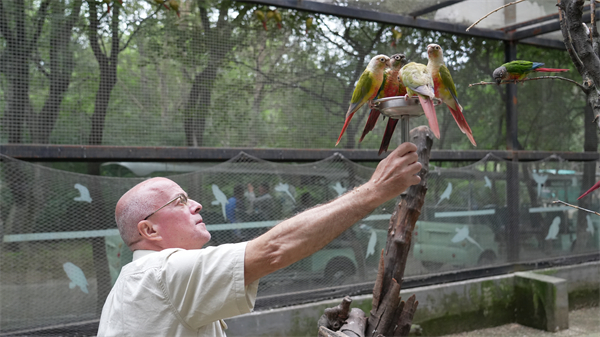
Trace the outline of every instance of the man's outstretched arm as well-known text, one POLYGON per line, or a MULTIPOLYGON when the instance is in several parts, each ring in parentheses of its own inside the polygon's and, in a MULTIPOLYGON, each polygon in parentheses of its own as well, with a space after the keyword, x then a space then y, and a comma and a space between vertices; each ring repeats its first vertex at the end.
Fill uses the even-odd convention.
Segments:
POLYGON ((417 147, 411 143, 404 143, 379 163, 373 175, 369 181, 326 204, 315 207, 282 222, 266 233, 249 242, 246 248, 245 259, 245 284, 247 285, 266 275, 300 260, 318 251, 355 223, 366 216, 383 203, 397 196, 410 186, 420 182, 420 177, 416 175, 421 168, 416 151, 417 147))

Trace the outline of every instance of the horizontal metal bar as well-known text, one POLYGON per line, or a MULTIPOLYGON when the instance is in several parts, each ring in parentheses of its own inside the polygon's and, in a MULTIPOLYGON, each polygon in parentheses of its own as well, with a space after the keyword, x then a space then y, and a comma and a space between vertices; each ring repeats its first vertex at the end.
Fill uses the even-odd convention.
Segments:
POLYGON ((554 21, 549 23, 526 29, 513 32, 507 32, 507 35, 511 37, 511 39, 515 40, 519 40, 536 36, 556 31, 560 30, 560 21, 554 21))
POLYGON ((488 29, 472 28, 467 32, 468 25, 421 19, 406 15, 393 14, 351 7, 347 7, 304 0, 245 0, 244 2, 254 3, 275 6, 305 11, 355 19, 373 21, 394 25, 425 29, 468 36, 496 39, 502 40, 507 38, 504 32, 488 29))
POLYGON ((434 212, 434 217, 438 218, 451 217, 460 217, 475 216, 488 215, 492 215, 496 213, 495 209, 489 209, 485 210, 481 210, 463 211, 438 212, 434 212))
MULTIPOLYGON (((521 28, 548 21, 558 19, 559 17, 558 13, 555 13, 530 20, 506 26, 498 29, 502 31, 507 32, 513 31, 518 29, 521 28)), ((589 4, 588 6, 587 5, 589 11, 589 4)))
MULTIPOLYGON (((531 37, 560 30, 560 22, 557 20, 552 22, 527 29, 522 30, 514 32, 507 32, 507 38, 514 40, 519 40, 531 37)), ((589 22, 591 19, 591 12, 582 14, 582 22, 589 22)), ((596 10, 596 17, 600 16, 600 10, 596 10)))
MULTIPOLYGON (((373 21, 394 25, 411 27, 467 36, 486 38, 501 40, 521 40, 520 42, 524 44, 531 44, 543 46, 537 41, 527 39, 535 36, 546 33, 559 30, 560 26, 553 25, 536 27, 522 32, 512 32, 506 33, 500 30, 485 29, 474 27, 466 32, 467 25, 455 23, 444 22, 417 18, 411 15, 419 11, 406 15, 394 14, 341 6, 313 1, 301 0, 245 0, 245 2, 275 6, 305 11, 355 19, 373 21)), ((557 44, 550 44, 546 47, 564 49, 564 46, 557 44)), ((586 19, 584 14, 584 21, 590 18, 586 19)))
MULTIPOLYGON (((377 150, 337 149, 282 149, 231 148, 185 147, 135 147, 113 146, 56 145, 12 144, 0 145, 0 154, 21 160, 34 161, 160 161, 220 162, 228 160, 244 152, 249 155, 266 160, 275 161, 307 162, 325 159, 337 153, 353 161, 379 161, 387 155, 377 155, 377 150)), ((600 157, 598 152, 565 152, 531 151, 481 150, 467 150, 463 151, 449 150, 432 150, 430 161, 478 161, 484 158, 489 154, 504 160, 533 161, 545 159, 554 155, 566 160, 577 161, 597 161, 600 157)))
POLYGON ((419 10, 410 13, 407 15, 414 17, 420 16, 437 10, 443 8, 459 3, 466 0, 446 0, 434 5, 429 6, 419 10))
POLYGON ((534 46, 546 48, 550 48, 562 50, 566 50, 563 40, 557 40, 545 38, 531 37, 532 38, 528 38, 520 40, 519 39, 519 43, 524 44, 526 44, 534 46))

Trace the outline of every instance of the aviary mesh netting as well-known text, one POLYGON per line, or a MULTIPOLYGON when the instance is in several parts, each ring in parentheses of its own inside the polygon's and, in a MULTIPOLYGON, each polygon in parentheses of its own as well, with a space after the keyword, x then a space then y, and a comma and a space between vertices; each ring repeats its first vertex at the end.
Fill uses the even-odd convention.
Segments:
MULTIPOLYGON (((76 174, 2 156, 0 164, 0 226, 3 239, 0 262, 0 332, 39 331, 34 329, 51 326, 97 322, 103 302, 122 266, 131 260, 131 252, 122 243, 114 222, 114 207, 121 194, 146 178, 121 178, 76 174)), ((520 184, 519 203, 520 230, 517 237, 507 237, 506 176, 508 162, 490 156, 470 166, 443 169, 432 167, 428 180, 429 191, 413 237, 413 246, 405 273, 408 278, 426 274, 507 262, 507 242, 518 240, 519 261, 570 255, 576 243, 589 250, 598 250, 600 217, 551 202, 557 200, 574 203, 581 192, 581 180, 584 164, 563 161, 554 157, 544 161, 517 164, 520 184)), ((300 165, 267 162, 241 153, 229 161, 206 168, 199 168, 191 164, 107 163, 105 169, 118 167, 130 174, 150 175, 157 170, 164 174, 179 171, 189 172, 168 176, 204 206, 201 213, 212 236, 211 245, 252 239, 286 218, 314 205, 324 203, 366 181, 374 169, 356 164, 337 154, 323 161, 300 165), (255 201, 251 208, 248 197, 248 184, 252 184, 258 199, 266 189, 272 197, 255 201), (233 196, 237 197, 235 208, 230 208, 233 196)), ((396 201, 390 201, 356 224, 321 251, 261 280, 257 302, 257 310, 290 304, 290 298, 332 287, 361 287, 368 290, 375 278, 380 251, 385 245, 388 222, 396 201)), ((589 209, 600 210, 600 203, 596 193, 589 196, 589 209)))
MULTIPOLYGON (((504 62, 504 45, 502 41, 456 35, 244 2, 223 0, 167 1, 178 3, 179 14, 154 1, 63 1, 26 1, 2 2, 0 9, 0 55, 0 143, 101 145, 118 146, 184 146, 298 148, 333 148, 342 128, 355 85, 370 59, 379 54, 405 54, 408 60, 427 64, 427 44, 436 43, 444 47, 444 57, 456 86, 459 99, 479 149, 504 149, 505 86, 468 86, 472 83, 492 80, 492 72, 504 62), (258 16, 259 11, 269 17, 264 26, 258 16)), ((519 87, 519 131, 521 144, 526 150, 581 151, 583 147, 583 113, 586 96, 566 81, 535 81, 519 87)), ((369 111, 365 106, 355 114, 339 146, 345 148, 378 149, 387 123, 381 122, 359 143, 369 111)), ((437 108, 441 137, 433 145, 435 149, 475 149, 461 132, 448 109, 441 105, 437 108)), ((439 1, 405 1, 398 7, 394 1, 360 1, 325 1, 325 2, 389 13, 406 14, 434 4, 439 1)), ((564 50, 545 49, 519 44, 519 58, 545 63, 550 68, 572 68, 572 62, 564 50)), ((442 22, 455 17, 461 23, 475 20, 487 12, 473 14, 493 5, 470 0, 428 14, 429 19, 442 12, 442 22)), ((555 5, 533 0, 538 17, 555 12, 555 5)), ((561 75, 580 81, 578 72, 574 69, 561 75)), ((413 118, 411 127, 428 123, 425 117, 413 118)), ((486 19, 496 27, 505 23, 486 19)), ((390 148, 397 146, 398 139, 393 137, 390 148)))

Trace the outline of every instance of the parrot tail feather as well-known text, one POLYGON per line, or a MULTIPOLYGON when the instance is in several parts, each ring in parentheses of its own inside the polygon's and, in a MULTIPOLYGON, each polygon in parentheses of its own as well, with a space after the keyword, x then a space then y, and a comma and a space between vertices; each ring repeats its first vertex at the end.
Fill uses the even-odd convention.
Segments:
POLYGON ((426 116, 428 120, 430 127, 436 138, 440 139, 440 132, 435 109, 432 101, 429 97, 425 97, 418 95, 419 100, 426 116))
POLYGON ((466 134, 470 141, 474 146, 478 146, 477 145, 472 134, 472 132, 467 122, 462 113, 462 106, 461 108, 459 104, 455 107, 459 109, 454 109, 448 105, 448 107, 450 110, 459 128, 462 132, 466 134))
POLYGON ((600 187, 600 181, 595 184, 588 190, 576 199, 579 200, 600 187))
POLYGON ((380 114, 379 110, 373 109, 370 112, 369 116, 367 121, 360 139, 359 142, 361 142, 368 133, 373 130, 376 123, 380 114))
POLYGON ((382 139, 381 145, 379 150, 378 155, 380 155, 388 149, 390 141, 395 130, 397 124, 399 120, 395 119, 389 118, 388 121, 384 135, 382 139))
POLYGON ((352 113, 346 117, 344 125, 336 143, 336 147, 338 145, 342 137, 342 136, 346 130, 349 125, 349 123, 352 118, 354 114, 355 113, 352 113))
POLYGON ((548 68, 538 68, 533 71, 538 72, 568 72, 569 70, 570 69, 566 69, 548 68))

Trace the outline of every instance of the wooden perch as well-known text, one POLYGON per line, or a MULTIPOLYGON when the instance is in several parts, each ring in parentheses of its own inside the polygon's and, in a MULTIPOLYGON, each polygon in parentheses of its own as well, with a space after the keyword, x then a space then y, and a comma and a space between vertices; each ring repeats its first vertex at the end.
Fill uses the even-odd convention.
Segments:
POLYGON ((377 279, 375 283, 373 295, 373 306, 367 322, 366 336, 408 336, 413 317, 418 304, 413 295, 407 302, 400 301, 399 293, 401 288, 409 250, 411 246, 412 233, 424 203, 427 190, 427 181, 426 177, 429 170, 430 151, 433 143, 433 137, 429 127, 421 126, 411 130, 411 140, 418 147, 417 151, 422 168, 419 174, 421 181, 418 185, 411 186, 396 208, 391 218, 388 230, 388 239, 385 250, 382 254, 377 279))
POLYGON ((424 125, 411 130, 411 140, 417 147, 417 152, 422 168, 419 174, 421 181, 418 185, 411 186, 396 208, 391 218, 388 230, 388 237, 385 250, 381 251, 378 273, 373 292, 372 308, 368 320, 362 310, 355 308, 349 311, 351 299, 346 296, 338 306, 326 309, 318 322, 319 329, 318 337, 354 337, 407 336, 410 332, 413 318, 418 305, 415 295, 411 296, 406 302, 400 300, 400 292, 414 228, 424 202, 427 189, 426 179, 429 169, 430 152, 433 142, 433 135, 430 129, 424 125))
POLYGON ((327 328, 334 331, 338 331, 346 322, 349 316, 350 312, 350 305, 352 301, 350 297, 346 296, 342 301, 342 303, 335 307, 325 309, 324 313, 321 317, 318 322, 318 326, 327 328))

